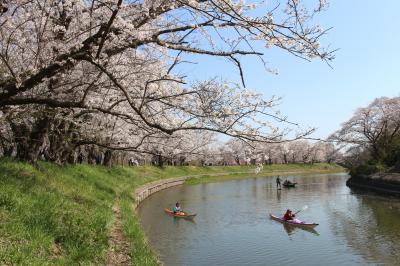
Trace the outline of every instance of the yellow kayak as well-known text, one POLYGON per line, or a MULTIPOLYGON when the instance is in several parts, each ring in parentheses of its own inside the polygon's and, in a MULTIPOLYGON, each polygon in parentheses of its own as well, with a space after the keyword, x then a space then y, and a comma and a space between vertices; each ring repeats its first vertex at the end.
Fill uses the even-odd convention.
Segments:
POLYGON ((175 217, 190 219, 192 219, 198 214, 188 214, 184 212, 181 211, 181 212, 174 213, 171 209, 167 208, 165 208, 164 211, 168 214, 175 217))

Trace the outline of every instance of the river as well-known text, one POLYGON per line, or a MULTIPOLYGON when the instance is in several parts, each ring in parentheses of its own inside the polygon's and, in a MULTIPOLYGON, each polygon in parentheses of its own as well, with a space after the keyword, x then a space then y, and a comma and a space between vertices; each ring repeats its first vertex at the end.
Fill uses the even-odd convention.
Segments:
POLYGON ((321 175, 289 176, 285 177, 298 183, 295 188, 276 190, 275 178, 271 177, 245 179, 195 185, 183 185, 161 191, 149 197, 139 206, 138 211, 142 225, 151 245, 159 256, 164 265, 241 265, 400 265, 400 199, 362 192, 356 192, 348 188, 345 184, 348 174, 325 174, 321 175), (282 214, 288 207, 294 211, 306 209, 298 213, 298 219, 319 223, 315 230, 304 230, 300 228, 286 226, 269 218, 269 213, 282 214), (198 214, 193 222, 169 216, 163 212, 163 207, 172 207, 176 201, 180 202, 184 210, 198 214))

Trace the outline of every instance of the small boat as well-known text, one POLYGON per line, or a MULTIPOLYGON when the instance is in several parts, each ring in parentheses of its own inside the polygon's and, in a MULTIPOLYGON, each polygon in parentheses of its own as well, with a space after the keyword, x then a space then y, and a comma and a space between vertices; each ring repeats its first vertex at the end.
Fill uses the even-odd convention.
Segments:
POLYGON ((288 188, 291 187, 296 187, 294 186, 298 183, 294 182, 285 182, 284 181, 283 186, 288 188))
POLYGON ((313 228, 317 226, 319 224, 315 223, 309 223, 302 221, 298 219, 290 220, 284 220, 283 217, 275 216, 277 215, 270 214, 271 219, 278 221, 285 224, 288 224, 301 227, 309 228, 313 228))
POLYGON ((189 214, 184 212, 180 212, 174 213, 171 209, 167 208, 165 208, 164 211, 168 214, 172 216, 182 218, 188 219, 192 219, 198 214, 189 214))

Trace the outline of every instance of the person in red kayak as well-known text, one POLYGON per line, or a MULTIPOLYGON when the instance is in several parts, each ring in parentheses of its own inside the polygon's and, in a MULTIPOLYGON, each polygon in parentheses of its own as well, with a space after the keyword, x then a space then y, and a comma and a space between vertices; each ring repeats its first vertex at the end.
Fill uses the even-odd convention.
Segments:
POLYGON ((179 203, 180 202, 177 202, 174 207, 173 210, 173 212, 174 214, 182 212, 182 209, 179 203))
POLYGON ((295 216, 290 209, 288 209, 283 217, 284 220, 293 220, 295 216))

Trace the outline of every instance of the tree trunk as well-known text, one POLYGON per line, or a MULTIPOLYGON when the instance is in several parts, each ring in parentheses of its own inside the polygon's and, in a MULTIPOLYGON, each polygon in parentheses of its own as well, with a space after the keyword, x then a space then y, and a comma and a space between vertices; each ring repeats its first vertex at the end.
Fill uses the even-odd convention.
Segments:
POLYGON ((51 131, 49 133, 49 141, 48 148, 45 153, 47 160, 54 162, 58 164, 63 165, 67 163, 76 163, 75 145, 78 140, 78 136, 76 132, 76 127, 73 122, 64 120, 58 120, 53 122, 53 126, 51 131))
POLYGON ((2 146, 3 156, 10 157, 12 156, 14 149, 14 145, 6 143, 5 144, 2 140, 1 144, 2 146))
POLYGON ((30 162, 34 165, 36 165, 45 140, 47 138, 50 121, 49 117, 43 117, 35 121, 31 128, 25 124, 16 124, 12 123, 10 124, 14 134, 15 139, 15 143, 17 143, 17 153, 16 157, 21 160, 30 162))
POLYGON ((235 157, 236 164, 239 165, 240 165, 240 158, 237 154, 235 157))
POLYGON ((88 151, 88 153, 87 160, 88 164, 95 164, 96 162, 96 154, 95 147, 93 146, 91 146, 88 151))
POLYGON ((105 154, 104 152, 104 157, 103 164, 104 166, 111 167, 112 165, 112 156, 113 152, 110 150, 106 150, 105 154))

